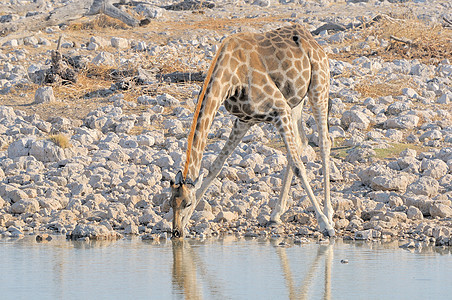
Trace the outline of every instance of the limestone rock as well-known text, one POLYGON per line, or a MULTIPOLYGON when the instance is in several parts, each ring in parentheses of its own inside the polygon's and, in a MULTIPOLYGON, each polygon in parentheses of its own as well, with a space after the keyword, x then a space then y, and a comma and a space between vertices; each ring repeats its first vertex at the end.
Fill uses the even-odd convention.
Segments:
POLYGON ((407 193, 412 193, 416 195, 424 195, 430 197, 436 196, 438 192, 439 186, 439 185, 438 181, 431 177, 427 176, 422 176, 417 180, 409 185, 407 188, 407 193))
POLYGON ((230 222, 237 219, 237 214, 236 214, 232 212, 223 211, 219 213, 215 219, 216 222, 230 222))
POLYGON ((8 157, 10 158, 14 158, 24 156, 28 156, 30 151, 30 149, 33 143, 36 139, 32 137, 26 137, 15 141, 9 145, 7 152, 8 152, 8 157))
POLYGON ((395 176, 387 175, 377 176, 372 178, 371 181, 370 185, 372 189, 376 190, 397 191, 405 191, 409 183, 409 178, 404 175, 398 174, 395 176))
POLYGON ((75 239, 88 238, 94 240, 113 240, 121 238, 121 234, 114 231, 108 229, 105 225, 89 224, 77 224, 73 231, 67 237, 71 239, 75 239))
POLYGON ((448 168, 447 164, 443 161, 439 159, 428 159, 424 158, 421 163, 421 167, 420 169, 423 173, 424 176, 429 176, 433 178, 438 180, 439 179, 448 173, 448 168))
POLYGON ((404 116, 399 116, 387 119, 384 123, 384 127, 386 128, 405 129, 411 129, 415 128, 418 124, 419 120, 420 120, 418 116, 414 115, 402 115, 404 116))
POLYGON ((111 46, 115 48, 121 49, 125 49, 128 48, 129 44, 127 39, 124 38, 114 37, 112 38, 111 39, 111 46))
POLYGON ((447 218, 452 217, 452 209, 450 206, 443 204, 439 203, 437 204, 435 203, 430 206, 430 215, 433 217, 447 218))
POLYGON ((55 98, 52 87, 48 86, 44 86, 37 89, 35 93, 35 103, 38 104, 43 103, 54 102, 55 100, 55 98))
POLYGON ((39 209, 39 203, 37 200, 33 199, 23 199, 16 202, 12 205, 10 209, 11 213, 21 214, 24 213, 34 213, 38 211, 39 209))
POLYGON ((407 211, 407 217, 408 219, 417 220, 421 220, 423 219, 423 215, 420 209, 414 206, 410 206, 407 211))
POLYGON ((114 66, 115 64, 115 60, 114 55, 108 52, 100 52, 96 57, 95 56, 91 62, 91 63, 95 65, 101 65, 114 66))

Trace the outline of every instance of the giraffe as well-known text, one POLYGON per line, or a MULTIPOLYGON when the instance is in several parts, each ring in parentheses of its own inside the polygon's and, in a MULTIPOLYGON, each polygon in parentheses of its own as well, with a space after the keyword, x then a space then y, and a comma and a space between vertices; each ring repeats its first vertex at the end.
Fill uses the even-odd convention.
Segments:
POLYGON ((288 161, 280 195, 270 218, 270 222, 281 223, 280 217, 285 210, 289 190, 294 174, 300 179, 301 183, 314 207, 320 230, 330 236, 334 236, 333 210, 330 199, 330 186, 329 169, 331 144, 328 134, 329 61, 326 54, 308 31, 302 25, 297 24, 262 33, 240 33, 232 35, 224 40, 211 64, 198 99, 189 135, 184 170, 176 174, 175 181, 171 181, 171 194, 170 203, 173 210, 173 237, 184 237, 184 229, 200 200, 213 180, 219 173, 225 161, 237 146, 252 125, 263 122, 272 123, 278 130, 287 149, 288 161), (324 186, 324 210, 322 210, 310 186, 304 165, 300 157, 307 143, 301 118, 303 105, 307 96, 318 127, 320 154, 323 162, 324 186), (210 167, 207 177, 203 181, 203 175, 199 176, 202 157, 206 144, 207 136, 215 115, 221 104, 236 118, 228 140, 210 167))

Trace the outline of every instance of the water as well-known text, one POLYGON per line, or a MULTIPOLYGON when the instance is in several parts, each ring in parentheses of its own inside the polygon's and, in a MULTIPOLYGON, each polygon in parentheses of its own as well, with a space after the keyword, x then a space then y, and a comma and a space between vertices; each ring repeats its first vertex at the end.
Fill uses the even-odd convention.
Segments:
POLYGON ((0 239, 0 299, 308 299, 452 299, 452 255, 449 249, 430 248, 414 253, 398 248, 396 243, 378 244, 337 242, 333 245, 306 244, 289 247, 278 246, 279 240, 248 240, 229 237, 217 240, 197 241, 188 240, 176 242, 169 241, 161 243, 142 241, 138 238, 109 242, 87 242, 67 241, 62 237, 56 237, 49 243, 37 243, 31 235, 22 239, 0 239), (341 260, 349 260, 345 265, 341 260))

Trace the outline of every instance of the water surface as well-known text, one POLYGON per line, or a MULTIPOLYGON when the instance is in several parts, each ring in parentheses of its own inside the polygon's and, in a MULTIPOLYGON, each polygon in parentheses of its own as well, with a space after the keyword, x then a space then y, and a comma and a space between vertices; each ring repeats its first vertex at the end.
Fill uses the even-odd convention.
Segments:
POLYGON ((90 242, 68 241, 58 236, 48 243, 37 243, 32 235, 21 239, 0 239, 0 299, 7 299, 313 299, 452 299, 452 256, 449 249, 431 248, 412 253, 398 248, 396 243, 351 243, 337 242, 332 245, 307 244, 281 248, 278 240, 248 240, 229 237, 204 241, 188 240, 175 242, 167 241, 161 243, 142 241, 138 238, 109 242, 90 242), (341 260, 349 260, 345 265, 341 260))

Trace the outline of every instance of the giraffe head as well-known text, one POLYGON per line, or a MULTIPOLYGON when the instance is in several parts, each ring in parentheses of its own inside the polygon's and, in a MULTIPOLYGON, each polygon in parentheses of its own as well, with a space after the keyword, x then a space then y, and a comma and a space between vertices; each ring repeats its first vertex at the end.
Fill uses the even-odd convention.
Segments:
POLYGON ((190 219, 195 209, 196 205, 196 190, 198 190, 201 184, 202 180, 202 176, 199 177, 195 182, 190 179, 184 179, 182 174, 183 173, 179 171, 175 177, 175 181, 171 181, 171 185, 172 191, 170 200, 170 204, 172 208, 173 212, 172 231, 172 237, 177 238, 184 238, 184 229, 186 225, 190 219))

